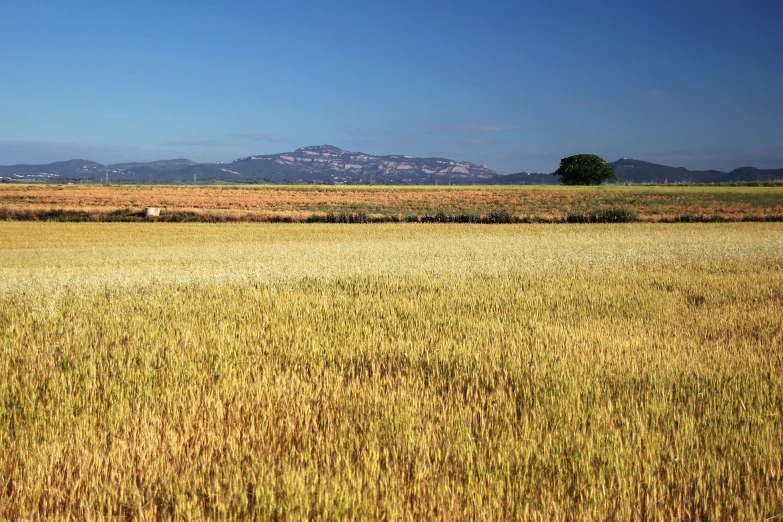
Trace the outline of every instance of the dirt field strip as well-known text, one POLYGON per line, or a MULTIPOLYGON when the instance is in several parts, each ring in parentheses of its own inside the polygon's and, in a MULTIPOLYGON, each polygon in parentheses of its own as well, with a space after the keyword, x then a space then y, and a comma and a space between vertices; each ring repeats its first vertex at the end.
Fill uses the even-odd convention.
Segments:
POLYGON ((485 216, 501 211, 520 221, 565 221, 569 217, 615 209, 628 210, 640 221, 694 221, 783 220, 783 187, 637 187, 612 186, 574 188, 525 186, 506 187, 282 187, 255 186, 249 187, 221 186, 197 187, 175 186, 58 186, 0 185, 0 219, 82 220, 92 217, 94 221, 119 220, 117 216, 138 217, 143 208, 149 206, 161 207, 163 216, 190 215, 193 220, 265 221, 278 220, 304 221, 329 214, 361 214, 377 220, 420 220, 425 216, 485 216))

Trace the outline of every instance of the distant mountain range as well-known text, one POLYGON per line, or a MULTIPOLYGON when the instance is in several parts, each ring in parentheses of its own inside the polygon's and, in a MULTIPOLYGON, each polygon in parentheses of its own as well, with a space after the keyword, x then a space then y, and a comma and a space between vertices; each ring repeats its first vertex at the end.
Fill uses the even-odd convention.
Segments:
MULTIPOLYGON (((501 175, 485 166, 467 161, 459 161, 442 158, 416 158, 401 155, 375 156, 359 152, 349 152, 330 145, 303 147, 288 153, 244 157, 229 163, 198 163, 185 159, 181 159, 102 165, 92 161, 78 159, 41 165, 24 165, 0 166, 0 182, 97 183, 105 182, 108 176, 109 183, 192 183, 194 179, 199 183, 311 183, 346 184, 557 184, 559 179, 550 173, 535 173, 519 172, 507 175, 501 175)), ((729 173, 718 171, 693 171, 624 158, 609 164, 615 169, 620 182, 635 183, 703 183, 783 180, 783 169, 765 170, 748 167, 736 169, 729 173)))
POLYGON ((615 169, 620 182, 637 183, 718 183, 764 181, 783 181, 783 169, 759 169, 752 167, 741 167, 728 172, 713 170, 700 171, 694 170, 692 171, 682 167, 676 168, 638 160, 624 158, 609 164, 615 169))

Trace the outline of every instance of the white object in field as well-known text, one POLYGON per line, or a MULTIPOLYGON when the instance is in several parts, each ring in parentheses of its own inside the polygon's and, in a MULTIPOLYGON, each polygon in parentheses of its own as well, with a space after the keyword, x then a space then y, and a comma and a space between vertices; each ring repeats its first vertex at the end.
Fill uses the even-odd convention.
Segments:
POLYGON ((144 214, 145 218, 154 217, 159 217, 160 215, 160 208, 158 207, 146 207, 144 211, 144 214))

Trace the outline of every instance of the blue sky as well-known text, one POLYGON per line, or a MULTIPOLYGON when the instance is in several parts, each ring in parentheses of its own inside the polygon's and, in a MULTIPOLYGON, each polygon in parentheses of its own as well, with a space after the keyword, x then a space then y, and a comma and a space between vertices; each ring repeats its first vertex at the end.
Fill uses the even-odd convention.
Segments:
POLYGON ((756 1, 524 2, 520 1, 276 2, 40 2, 0 0, 0 164, 46 162, 80 157, 105 163, 180 157, 203 161, 220 161, 326 143, 369 153, 446 157, 486 164, 499 172, 554 170, 563 156, 581 152, 597 153, 609 160, 630 157, 690 168, 783 167, 783 1, 756 1))

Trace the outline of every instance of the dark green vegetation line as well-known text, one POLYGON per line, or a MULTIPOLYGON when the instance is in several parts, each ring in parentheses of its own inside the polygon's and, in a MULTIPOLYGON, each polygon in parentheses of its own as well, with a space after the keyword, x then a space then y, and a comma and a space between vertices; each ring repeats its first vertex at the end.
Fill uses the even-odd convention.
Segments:
MULTIPOLYGON (((352 224, 375 223, 462 223, 489 224, 530 223, 616 223, 649 222, 653 220, 642 218, 634 209, 614 208, 591 212, 579 212, 569 213, 565 217, 523 216, 515 215, 504 209, 495 210, 487 214, 451 213, 440 211, 433 214, 415 215, 381 215, 362 212, 347 212, 315 214, 301 218, 284 215, 231 215, 185 211, 162 213, 159 217, 145 218, 143 213, 128 208, 107 212, 94 212, 54 209, 42 211, 26 210, 15 211, 0 207, 0 220, 13 221, 86 222, 182 222, 205 223, 242 222, 295 223, 341 223, 352 224)), ((661 223, 772 222, 783 222, 783 216, 772 214, 744 215, 738 218, 719 215, 691 214, 682 214, 654 220, 661 223)))

